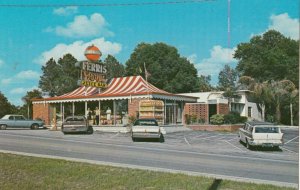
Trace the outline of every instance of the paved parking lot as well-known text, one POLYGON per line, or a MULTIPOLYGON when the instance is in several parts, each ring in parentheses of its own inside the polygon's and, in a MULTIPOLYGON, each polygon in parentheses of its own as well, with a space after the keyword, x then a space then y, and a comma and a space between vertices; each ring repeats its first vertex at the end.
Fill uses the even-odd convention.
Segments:
POLYGON ((68 139, 77 139, 89 141, 101 141, 122 144, 132 144, 145 147, 161 147, 159 148, 174 147, 179 148, 182 150, 193 150, 199 152, 235 155, 254 155, 279 157, 291 158, 292 159, 298 158, 299 148, 299 130, 294 128, 286 128, 282 130, 284 134, 284 145, 278 150, 267 148, 256 148, 252 150, 248 150, 244 145, 239 142, 238 133, 236 132, 220 132, 198 131, 181 131, 168 133, 164 135, 165 141, 164 143, 160 143, 155 140, 144 139, 137 142, 132 142, 131 138, 129 133, 116 133, 95 131, 93 135, 76 134, 64 135, 59 131, 37 130, 39 131, 31 130, 17 129, 2 131, 1 132, 7 132, 11 134, 15 132, 19 134, 29 135, 31 134, 40 136, 60 138, 63 136, 68 139))
MULTIPOLYGON (((155 143, 159 146, 175 146, 184 148, 190 148, 201 151, 215 153, 239 154, 243 153, 252 154, 283 155, 290 156, 298 156, 299 150, 299 131, 300 130, 296 129, 287 128, 282 130, 284 134, 284 145, 277 150, 270 148, 255 148, 251 150, 246 149, 244 145, 239 142, 238 133, 236 132, 219 132, 197 131, 185 131, 169 133, 165 134, 165 142, 161 145, 153 140, 142 140, 136 143, 144 144, 149 144, 155 143)), ((111 133, 95 132, 94 136, 95 135, 103 140, 125 142, 130 143, 131 141, 130 134, 118 133, 111 133)))

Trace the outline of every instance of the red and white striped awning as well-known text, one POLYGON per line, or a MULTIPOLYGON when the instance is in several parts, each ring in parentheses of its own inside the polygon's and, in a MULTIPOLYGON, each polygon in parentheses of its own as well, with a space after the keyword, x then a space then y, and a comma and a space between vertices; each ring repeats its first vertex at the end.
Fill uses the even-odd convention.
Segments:
POLYGON ((50 100, 54 100, 53 99, 57 100, 66 99, 83 98, 89 97, 94 95, 98 93, 99 92, 98 88, 94 87, 88 87, 82 86, 76 89, 71 92, 67 93, 63 95, 49 98, 46 99, 50 100))
POLYGON ((43 99, 33 99, 33 103, 43 103, 47 102, 51 103, 74 102, 92 101, 111 100, 125 99, 138 98, 148 98, 163 99, 185 101, 189 101, 193 102, 196 101, 196 97, 191 97, 179 95, 172 94, 158 88, 146 81, 140 76, 129 76, 125 77, 113 78, 111 82, 108 84, 108 88, 102 92, 99 92, 99 89, 95 87, 87 87, 83 86, 78 88, 71 92, 60 96, 47 98, 43 99))
POLYGON ((108 87, 103 93, 98 94, 96 95, 101 97, 106 96, 121 96, 136 95, 157 94, 164 94, 169 95, 171 94, 154 86, 148 82, 144 80, 141 76, 128 76, 130 77, 125 77, 113 78, 108 87))

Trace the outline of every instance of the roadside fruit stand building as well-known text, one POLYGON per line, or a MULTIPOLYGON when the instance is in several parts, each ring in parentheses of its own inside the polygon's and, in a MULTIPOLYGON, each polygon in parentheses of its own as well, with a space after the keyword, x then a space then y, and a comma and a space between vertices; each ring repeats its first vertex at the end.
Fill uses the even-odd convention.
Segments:
POLYGON ((105 90, 94 87, 81 86, 73 91, 60 96, 37 99, 32 99, 33 107, 33 118, 39 118, 45 121, 46 125, 53 125, 53 123, 60 123, 66 116, 73 115, 88 115, 88 110, 92 110, 100 108, 100 120, 99 125, 125 125, 136 118, 149 116, 157 118, 163 124, 181 124, 184 120, 184 107, 186 103, 197 102, 197 97, 173 94, 160 89, 149 83, 140 76, 130 76, 126 77, 113 78, 105 90), (161 100, 154 102, 148 101, 148 105, 144 100, 161 100), (152 107, 147 107, 147 105, 152 107))

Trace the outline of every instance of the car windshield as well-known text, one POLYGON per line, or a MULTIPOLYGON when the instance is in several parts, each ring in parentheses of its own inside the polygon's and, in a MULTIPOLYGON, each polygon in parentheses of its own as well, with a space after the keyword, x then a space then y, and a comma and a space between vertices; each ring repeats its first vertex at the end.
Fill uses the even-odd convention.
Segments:
POLYGON ((156 120, 136 120, 134 124, 134 126, 158 126, 158 122, 157 124, 156 120))
POLYGON ((279 128, 277 127, 256 127, 255 129, 255 133, 279 133, 279 128))

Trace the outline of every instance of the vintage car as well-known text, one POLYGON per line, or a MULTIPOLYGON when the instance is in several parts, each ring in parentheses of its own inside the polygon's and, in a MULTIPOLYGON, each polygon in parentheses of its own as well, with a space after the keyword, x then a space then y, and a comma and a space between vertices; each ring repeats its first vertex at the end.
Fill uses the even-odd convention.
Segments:
POLYGON ((3 130, 7 129, 8 128, 25 128, 36 129, 43 128, 44 126, 44 122, 41 120, 33 120, 27 119, 22 115, 6 115, 0 119, 0 129, 3 130))
POLYGON ((64 121, 62 124, 61 129, 61 130, 64 134, 69 133, 75 133, 84 132, 88 134, 92 134, 93 133, 93 129, 92 126, 89 125, 88 120, 84 117, 86 116, 68 116, 64 121))
POLYGON ((246 122, 244 126, 244 127, 239 129, 239 136, 240 142, 241 142, 245 143, 247 148, 250 149, 255 146, 270 147, 279 148, 279 146, 283 144, 283 134, 281 131, 280 127, 277 126, 271 123, 263 122, 246 122))
POLYGON ((148 138, 159 139, 161 143, 162 141, 163 143, 164 139, 159 126, 156 120, 154 119, 137 119, 133 124, 132 128, 131 129, 131 136, 133 141, 134 141, 138 138, 148 138))

